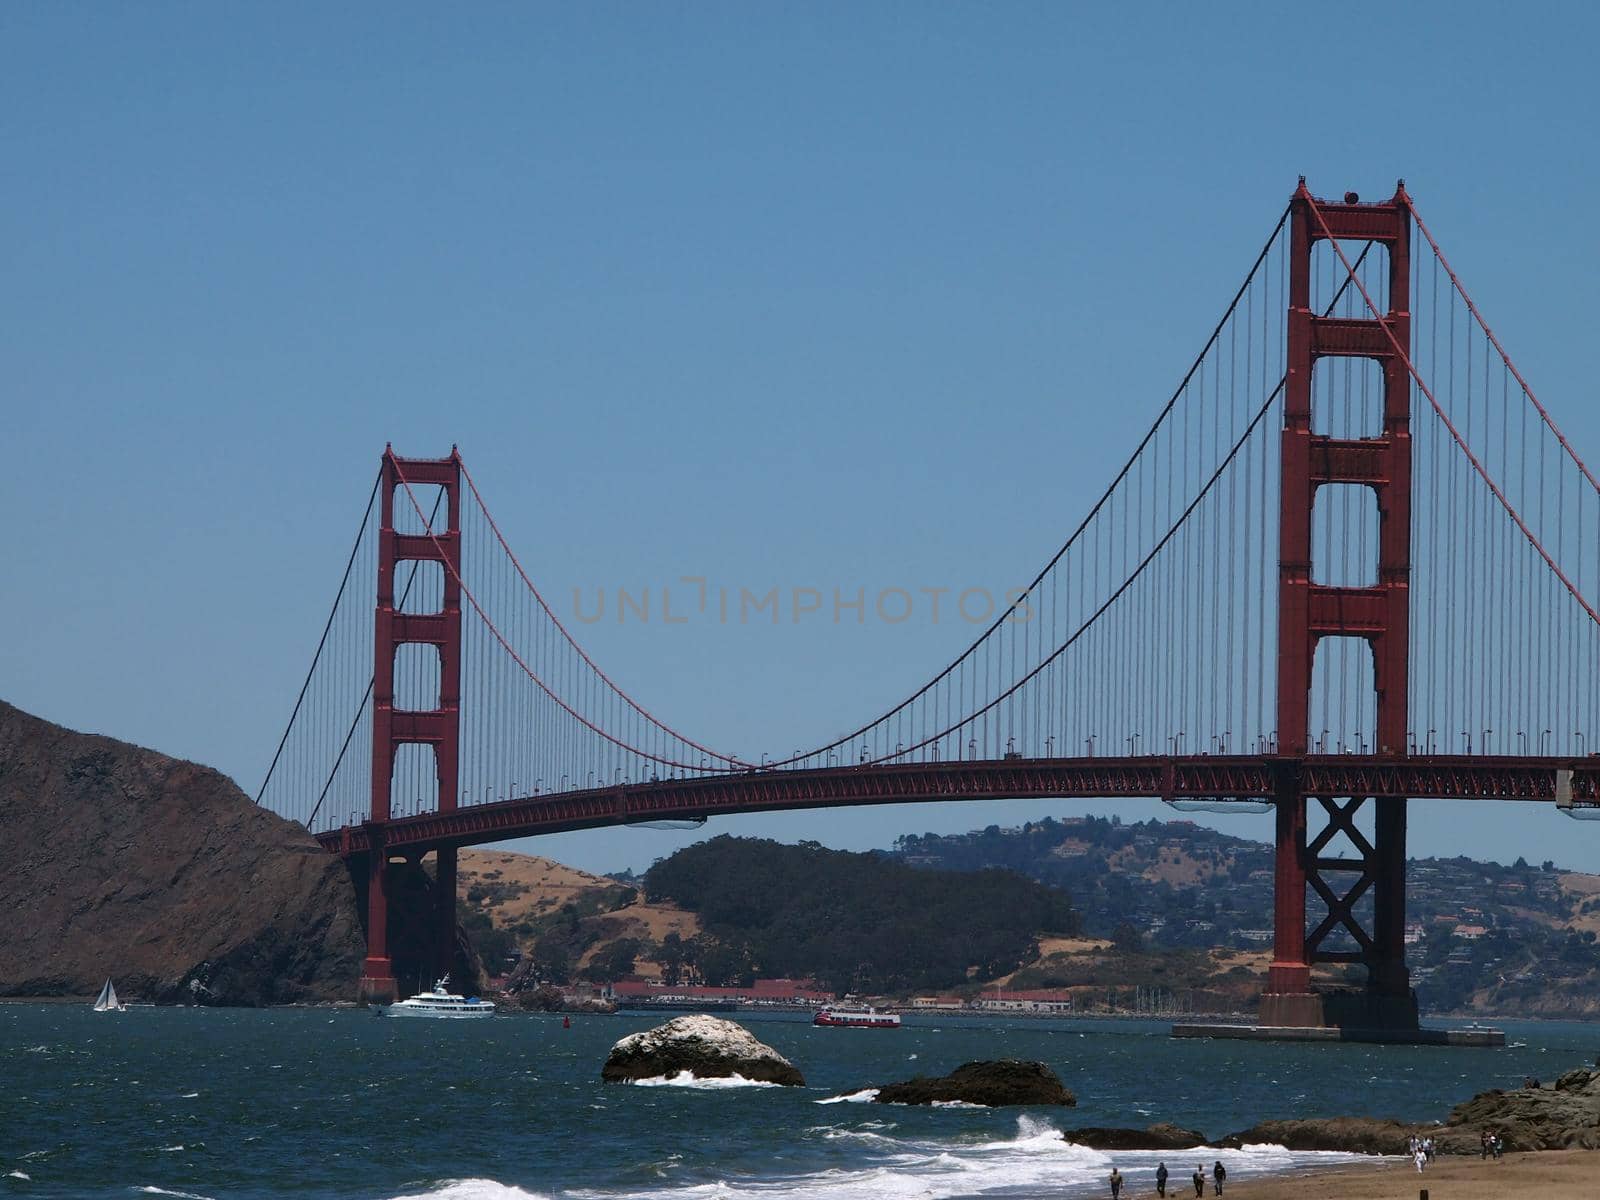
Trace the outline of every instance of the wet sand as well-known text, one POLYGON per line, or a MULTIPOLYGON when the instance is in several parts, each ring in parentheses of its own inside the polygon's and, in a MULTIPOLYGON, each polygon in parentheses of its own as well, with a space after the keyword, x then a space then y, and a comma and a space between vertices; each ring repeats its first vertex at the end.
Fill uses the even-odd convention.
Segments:
MULTIPOLYGON (((1225 1196, 1246 1200, 1411 1200, 1426 1188, 1432 1200, 1498 1200, 1510 1196, 1535 1196, 1542 1200, 1572 1200, 1596 1195, 1600 1151, 1570 1150, 1505 1155, 1500 1161, 1458 1156, 1440 1157, 1420 1175, 1410 1163, 1400 1159, 1383 1159, 1332 1171, 1230 1181, 1225 1186, 1225 1196)), ((1181 1177, 1185 1186, 1176 1193, 1178 1200, 1193 1199, 1187 1175, 1181 1177)), ((1129 1198, 1143 1196, 1143 1190, 1135 1190, 1129 1198)), ((1208 1180, 1207 1197, 1213 1192, 1208 1180)))

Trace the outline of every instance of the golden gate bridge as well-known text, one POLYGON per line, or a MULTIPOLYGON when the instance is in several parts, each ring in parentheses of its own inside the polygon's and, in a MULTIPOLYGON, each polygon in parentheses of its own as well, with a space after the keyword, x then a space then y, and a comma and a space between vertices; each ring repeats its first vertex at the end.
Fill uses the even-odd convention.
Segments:
POLYGON ((716 749, 653 714, 588 656, 517 557, 461 455, 415 460, 385 450, 336 598, 257 802, 299 822, 351 865, 367 924, 363 995, 393 997, 391 872, 433 854, 436 884, 424 939, 442 967, 454 952, 456 851, 462 846, 581 828, 783 809, 1005 798, 1148 798, 1275 810, 1274 952, 1259 1017, 1263 1026, 1403 1035, 1419 1026, 1404 949, 1406 801, 1419 798, 1540 801, 1577 813, 1600 808, 1600 615, 1600 486, 1490 328, 1402 185, 1383 203, 1316 199, 1301 181, 1204 344, 1108 487, 1035 576, 966 648, 888 710, 823 743, 773 762, 716 749), (1310 971, 1315 963, 1363 964, 1364 988, 1316 992, 1310 971))

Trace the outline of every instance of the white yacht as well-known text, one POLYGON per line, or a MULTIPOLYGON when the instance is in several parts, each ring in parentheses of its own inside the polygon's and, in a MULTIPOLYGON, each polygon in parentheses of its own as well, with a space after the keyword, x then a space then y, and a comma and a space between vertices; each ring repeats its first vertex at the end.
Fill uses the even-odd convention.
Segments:
POLYGON ((378 1014, 396 1017, 416 1017, 454 1019, 484 1018, 493 1016, 496 1010, 494 1003, 475 997, 466 998, 448 991, 449 980, 447 976, 437 981, 432 990, 421 992, 393 1005, 377 1006, 378 1014))

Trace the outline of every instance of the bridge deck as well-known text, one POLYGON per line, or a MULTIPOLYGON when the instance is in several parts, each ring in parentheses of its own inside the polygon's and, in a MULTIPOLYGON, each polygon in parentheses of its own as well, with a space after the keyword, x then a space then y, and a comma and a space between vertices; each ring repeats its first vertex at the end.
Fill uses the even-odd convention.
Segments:
MULTIPOLYGON (((527 836, 655 820, 690 819, 730 814, 861 805, 1008 799, 1269 799, 1281 795, 1516 800, 1551 803, 1569 798, 1583 808, 1600 803, 1600 757, 1576 758, 1443 756, 1395 757, 1340 755, 1303 757, 1201 755, 1024 759, 748 771, 528 796, 393 820, 383 828, 383 844, 390 850, 474 845, 527 836)), ((363 824, 321 833, 317 839, 329 851, 348 855, 368 852, 375 827, 363 824)))

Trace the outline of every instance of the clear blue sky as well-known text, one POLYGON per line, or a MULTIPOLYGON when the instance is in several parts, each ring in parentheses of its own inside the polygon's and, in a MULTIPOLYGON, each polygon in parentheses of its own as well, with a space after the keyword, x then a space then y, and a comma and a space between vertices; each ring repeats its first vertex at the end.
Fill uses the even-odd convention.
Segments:
MULTIPOLYGON (((689 573, 738 586, 1006 586, 1025 581, 1104 485, 1199 345, 1302 172, 1319 192, 1385 195, 1402 175, 1503 338, 1579 447, 1600 458, 1593 360, 1600 21, 1592 5, 1366 4, 1300 9, 1278 5, 770 4, 646 5, 7 5, 0 8, 0 491, 9 530, 0 588, 0 696, 45 717, 218 765, 254 790, 292 701, 385 440, 419 457, 461 446, 507 531, 550 594, 569 609, 573 587, 659 586, 689 573)), ((818 743, 922 680, 969 631, 917 620, 893 627, 591 626, 590 651, 649 706, 698 736, 751 756, 818 743)), ((1539 809, 1415 805, 1413 850, 1539 859, 1600 871, 1600 832, 1539 809)), ((744 817, 707 827, 867 848, 905 831, 952 830, 1092 809, 1142 819, 1159 805, 1011 804, 744 817)), ((642 866, 682 840, 660 832, 608 831, 550 839, 540 849, 592 869, 642 866)), ((1268 818, 1234 819, 1225 828, 1264 838, 1268 818)))

